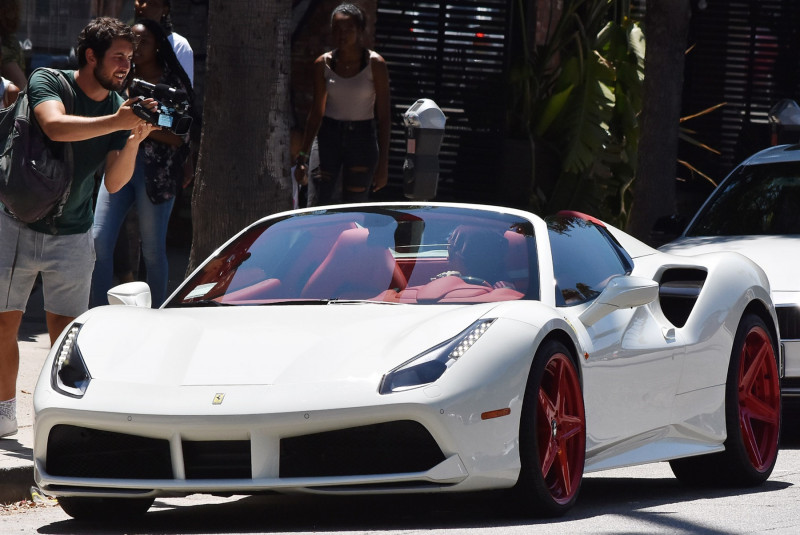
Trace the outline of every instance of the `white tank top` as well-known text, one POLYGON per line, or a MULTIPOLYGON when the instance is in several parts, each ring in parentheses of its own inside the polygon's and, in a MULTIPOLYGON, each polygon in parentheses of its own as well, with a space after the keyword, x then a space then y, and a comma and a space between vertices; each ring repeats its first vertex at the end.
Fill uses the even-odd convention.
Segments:
POLYGON ((375 91, 371 65, 368 60, 367 66, 354 76, 345 78, 338 75, 331 68, 327 61, 324 70, 327 92, 327 96, 324 116, 342 121, 358 121, 374 119, 375 91))

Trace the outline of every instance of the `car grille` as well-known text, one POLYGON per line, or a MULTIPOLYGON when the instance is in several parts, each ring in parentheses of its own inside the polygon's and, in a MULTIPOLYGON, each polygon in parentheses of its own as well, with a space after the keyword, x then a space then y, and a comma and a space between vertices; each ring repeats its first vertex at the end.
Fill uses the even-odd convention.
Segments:
POLYGON ((429 432, 421 424, 411 421, 398 421, 281 439, 280 477, 314 477, 408 473, 426 471, 443 461, 445 457, 429 432))
POLYGON ((782 393, 784 397, 791 397, 800 398, 800 378, 796 377, 785 377, 781 379, 781 387, 782 393))
POLYGON ((138 436, 91 429, 68 425, 57 425, 51 429, 48 441, 46 471, 53 476, 90 478, 155 479, 165 479, 172 478, 169 445, 167 440, 147 438, 138 436))
POLYGON ((800 339, 800 307, 794 306, 781 306, 776 308, 780 332, 780 336, 782 340, 793 340, 800 339))
MULTIPOLYGON (((280 478, 389 474, 424 472, 445 460, 443 453, 425 427, 414 421, 398 421, 281 439, 280 444, 280 478)), ((46 470, 50 475, 62 477, 130 479, 134 480, 173 479, 169 441, 67 425, 56 425, 51 429, 47 449, 46 470)), ((186 480, 207 479, 252 479, 251 443, 245 440, 227 441, 185 441, 181 442, 186 480)))
POLYGON ((186 474, 186 479, 248 479, 252 477, 251 466, 251 450, 249 441, 183 441, 183 451, 186 474))

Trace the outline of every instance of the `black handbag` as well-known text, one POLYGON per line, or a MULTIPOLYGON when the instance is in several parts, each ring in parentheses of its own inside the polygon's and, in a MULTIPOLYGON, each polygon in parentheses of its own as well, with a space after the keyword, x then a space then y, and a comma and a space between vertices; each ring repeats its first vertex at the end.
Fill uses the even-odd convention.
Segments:
MULTIPOLYGON (((0 157, 0 201, 13 217, 25 223, 31 223, 47 218, 54 218, 60 216, 69 194, 73 176, 73 164, 72 145, 68 143, 53 142, 43 133, 30 106, 27 91, 22 91, 15 104, 0 111, 0 140, 5 140, 0 157)), ((58 76, 63 88, 61 96, 67 114, 72 114, 74 95, 66 76, 59 70, 47 69, 58 76)))

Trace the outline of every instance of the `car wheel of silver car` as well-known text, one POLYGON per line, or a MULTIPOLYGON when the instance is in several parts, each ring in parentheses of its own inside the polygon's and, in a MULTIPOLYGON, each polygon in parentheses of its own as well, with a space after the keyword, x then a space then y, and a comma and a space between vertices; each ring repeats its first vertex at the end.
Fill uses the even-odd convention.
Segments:
POLYGON ((145 514, 154 502, 154 498, 107 498, 85 497, 58 497, 58 505, 70 516, 79 520, 121 520, 145 514))
POLYGON ((746 314, 741 321, 734 340, 726 386, 726 419, 727 435, 724 452, 706 456, 675 460, 670 463, 674 474, 684 483, 695 485, 720 485, 753 486, 764 482, 772 472, 777 458, 781 420, 780 384, 775 354, 776 345, 764 321, 754 314, 746 314))
POLYGON ((544 343, 537 352, 532 365, 523 402, 520 433, 521 474, 515 489, 522 508, 540 516, 561 516, 574 505, 582 480, 585 460, 586 426, 583 398, 580 381, 576 367, 568 349, 559 341, 551 340, 544 343))

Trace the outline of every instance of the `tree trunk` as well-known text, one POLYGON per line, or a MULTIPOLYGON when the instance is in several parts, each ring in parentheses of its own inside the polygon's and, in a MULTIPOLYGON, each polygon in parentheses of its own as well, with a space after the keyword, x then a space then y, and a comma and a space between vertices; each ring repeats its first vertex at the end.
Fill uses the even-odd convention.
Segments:
POLYGON ((291 0, 210 0, 208 14, 208 44, 203 126, 192 204, 193 236, 188 268, 190 272, 219 246, 248 224, 266 215, 292 208, 289 154, 289 99, 291 0))
POLYGON ((689 0, 657 0, 648 2, 645 17, 645 32, 647 43, 643 89, 643 108, 641 116, 641 134, 638 152, 637 178, 634 184, 634 198, 627 229, 629 233, 650 244, 650 234, 658 217, 673 215, 675 208, 675 187, 679 125, 685 56, 691 12, 689 0))

